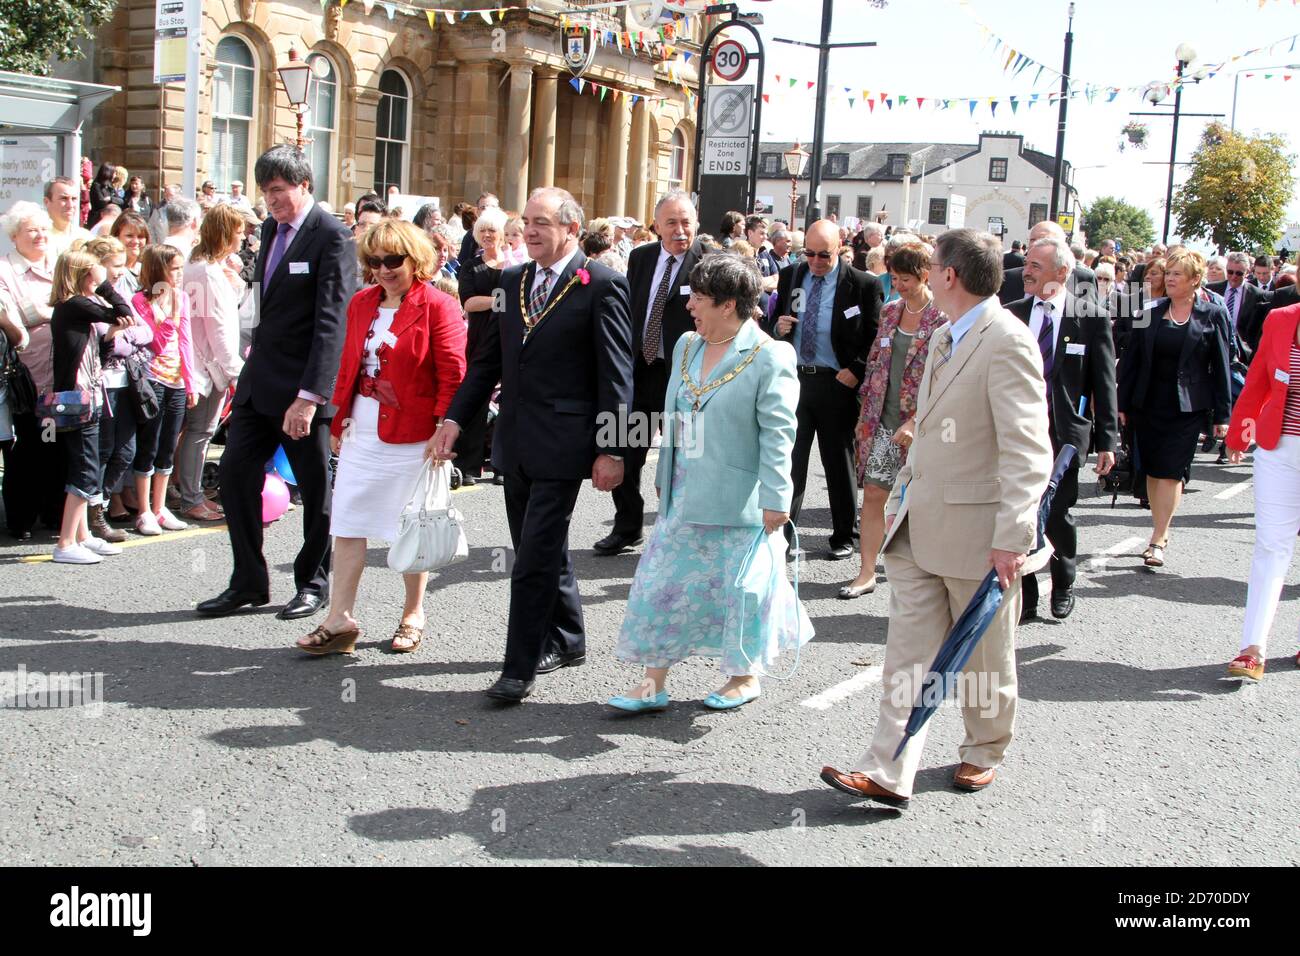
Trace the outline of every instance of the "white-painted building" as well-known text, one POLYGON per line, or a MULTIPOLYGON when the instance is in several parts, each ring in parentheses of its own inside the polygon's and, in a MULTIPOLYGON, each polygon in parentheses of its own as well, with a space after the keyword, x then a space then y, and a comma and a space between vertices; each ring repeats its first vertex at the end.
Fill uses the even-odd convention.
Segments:
MULTIPOLYGON (((1013 239, 1025 240, 1032 225, 1049 215, 1054 156, 1025 146, 1021 134, 1006 132, 981 133, 978 144, 924 143, 829 143, 826 148, 821 189, 821 209, 824 216, 836 215, 840 221, 873 219, 884 212, 886 225, 912 224, 924 232, 937 232, 954 224, 951 217, 965 199, 965 225, 999 234, 1007 247, 1013 239)), ((760 208, 783 220, 790 216, 791 186, 782 155, 793 143, 762 143, 756 194, 760 208)), ((1077 211, 1077 194, 1069 188, 1070 164, 1064 162, 1060 213, 1077 211)), ((800 181, 794 221, 802 224, 809 185, 808 170, 800 181)), ((705 223, 701 227, 717 229, 717 224, 705 223)))

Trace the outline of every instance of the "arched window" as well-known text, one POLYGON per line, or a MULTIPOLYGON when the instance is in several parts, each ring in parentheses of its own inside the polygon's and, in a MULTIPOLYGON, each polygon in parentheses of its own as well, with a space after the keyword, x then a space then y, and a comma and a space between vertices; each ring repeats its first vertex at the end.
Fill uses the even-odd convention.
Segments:
POLYGON ((410 93, 407 82, 400 72, 389 69, 382 74, 379 85, 381 94, 376 124, 375 163, 375 191, 381 196, 386 196, 389 187, 395 184, 400 192, 405 192, 405 176, 409 138, 410 93))
POLYGON ((686 139, 681 129, 674 129, 671 140, 671 146, 669 174, 669 189, 683 189, 686 172, 686 139))
POLYGON ((313 171, 313 192, 316 199, 328 201, 330 194, 332 162, 337 122, 337 75, 330 59, 318 53, 314 53, 307 57, 307 64, 312 67, 308 88, 309 126, 307 134, 310 139, 306 152, 313 171))
POLYGON ((251 132, 253 120, 256 66, 252 51, 244 41, 234 36, 227 36, 218 42, 215 56, 217 67, 214 73, 211 93, 212 153, 211 177, 219 192, 228 192, 232 180, 245 180, 248 174, 251 132))

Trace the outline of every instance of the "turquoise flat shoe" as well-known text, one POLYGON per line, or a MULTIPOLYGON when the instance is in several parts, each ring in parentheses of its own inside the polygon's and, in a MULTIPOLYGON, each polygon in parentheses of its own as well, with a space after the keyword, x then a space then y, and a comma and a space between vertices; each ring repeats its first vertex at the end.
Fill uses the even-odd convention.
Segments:
POLYGON ((734 698, 730 698, 715 692, 707 696, 702 702, 705 707, 714 710, 728 710, 737 708, 761 697, 761 691, 752 694, 734 698))
POLYGON ((608 700, 608 705, 617 709, 629 712, 648 712, 666 709, 670 700, 669 693, 664 689, 654 696, 649 698, 631 698, 623 696, 616 696, 608 700))

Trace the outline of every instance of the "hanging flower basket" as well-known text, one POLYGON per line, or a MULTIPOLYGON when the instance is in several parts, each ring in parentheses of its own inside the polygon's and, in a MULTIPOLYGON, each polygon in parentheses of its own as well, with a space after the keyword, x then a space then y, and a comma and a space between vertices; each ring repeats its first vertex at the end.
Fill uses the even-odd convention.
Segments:
POLYGON ((1146 149, 1149 127, 1142 123, 1131 121, 1123 127, 1121 131, 1126 139, 1121 141, 1120 146, 1121 152, 1128 144, 1137 149, 1146 149))

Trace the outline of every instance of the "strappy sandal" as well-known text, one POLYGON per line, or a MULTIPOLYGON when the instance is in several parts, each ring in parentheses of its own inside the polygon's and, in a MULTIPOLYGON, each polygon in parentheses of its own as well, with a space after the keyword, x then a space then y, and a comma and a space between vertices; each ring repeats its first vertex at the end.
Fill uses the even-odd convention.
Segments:
POLYGON ((392 643, 390 647, 391 651, 396 654, 414 653, 421 646, 423 637, 423 629, 401 622, 394 633, 392 643), (403 647, 396 644, 400 640, 412 641, 409 645, 403 647))
POLYGON ((345 654, 354 654, 355 646, 363 632, 358 628, 354 628, 348 631, 331 633, 322 625, 305 636, 315 641, 311 645, 295 644, 298 648, 306 653, 318 656, 322 656, 336 653, 345 654))
POLYGON ((1143 553, 1144 562, 1147 567, 1158 568, 1164 566, 1164 552, 1168 545, 1168 538, 1165 542, 1158 544, 1151 542, 1143 553))
POLYGON ((1228 666, 1227 672, 1230 677, 1248 678, 1257 681, 1261 680, 1264 673, 1264 662, 1255 656, 1247 654, 1242 654, 1232 660, 1228 666))

